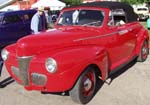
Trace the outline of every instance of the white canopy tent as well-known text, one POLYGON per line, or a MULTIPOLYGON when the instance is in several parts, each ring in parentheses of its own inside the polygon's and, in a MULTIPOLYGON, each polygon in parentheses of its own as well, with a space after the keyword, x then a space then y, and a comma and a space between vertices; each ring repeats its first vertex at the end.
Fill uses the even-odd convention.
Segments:
POLYGON ((49 7, 51 11, 52 10, 60 10, 66 6, 66 4, 58 0, 39 0, 39 1, 35 3, 30 7, 32 8, 36 8, 41 6, 45 7, 49 7))
POLYGON ((5 7, 1 9, 0 10, 1 11, 12 11, 19 10, 20 9, 18 5, 11 5, 6 7, 5 7))

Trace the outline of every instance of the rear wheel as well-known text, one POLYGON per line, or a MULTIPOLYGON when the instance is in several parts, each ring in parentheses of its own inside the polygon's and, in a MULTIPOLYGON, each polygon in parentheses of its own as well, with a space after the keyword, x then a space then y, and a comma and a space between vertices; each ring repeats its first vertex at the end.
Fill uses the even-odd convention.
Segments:
POLYGON ((142 62, 143 62, 147 59, 149 52, 148 42, 146 41, 144 41, 143 45, 142 45, 140 53, 138 57, 137 61, 142 62))
POLYGON ((95 90, 96 82, 96 78, 95 69, 93 67, 89 67, 85 70, 86 71, 82 73, 77 82, 73 88, 69 93, 73 101, 77 102, 78 103, 85 104, 89 102, 92 98, 94 94, 95 90))

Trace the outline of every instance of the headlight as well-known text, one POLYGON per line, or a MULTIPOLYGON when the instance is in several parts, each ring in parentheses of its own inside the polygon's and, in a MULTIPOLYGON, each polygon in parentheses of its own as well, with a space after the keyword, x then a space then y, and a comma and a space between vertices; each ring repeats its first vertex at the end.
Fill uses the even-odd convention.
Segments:
POLYGON ((52 58, 48 58, 46 61, 45 65, 48 72, 53 73, 55 73, 57 70, 57 65, 56 61, 52 58))
POLYGON ((9 53, 6 49, 3 49, 1 52, 1 56, 4 61, 6 61, 8 59, 9 53))

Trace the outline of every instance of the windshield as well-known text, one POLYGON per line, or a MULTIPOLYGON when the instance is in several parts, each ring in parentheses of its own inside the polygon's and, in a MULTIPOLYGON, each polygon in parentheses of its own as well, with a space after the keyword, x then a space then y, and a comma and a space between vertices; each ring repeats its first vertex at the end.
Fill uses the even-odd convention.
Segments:
POLYGON ((0 16, 0 24, 2 24, 3 20, 3 16, 0 16))
POLYGON ((141 11, 148 11, 148 9, 146 8, 139 8, 136 10, 141 11))
POLYGON ((99 10, 70 10, 72 11, 67 11, 63 13, 60 17, 59 22, 58 20, 58 25, 75 25, 90 26, 101 26, 103 22, 104 18, 104 12, 103 12, 99 10))

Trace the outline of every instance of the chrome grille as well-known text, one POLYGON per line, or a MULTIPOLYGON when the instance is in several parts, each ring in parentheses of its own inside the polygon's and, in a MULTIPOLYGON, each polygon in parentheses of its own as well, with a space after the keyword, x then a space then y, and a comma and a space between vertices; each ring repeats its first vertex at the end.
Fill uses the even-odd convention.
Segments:
POLYGON ((32 58, 32 56, 25 56, 21 57, 18 57, 18 64, 19 72, 19 76, 22 81, 22 85, 27 86, 29 85, 29 70, 28 72, 29 68, 29 65, 30 61, 32 58))
POLYGON ((46 84, 47 80, 47 78, 44 74, 32 73, 31 78, 32 76, 31 80, 32 78, 32 83, 39 86, 44 86, 46 84))

